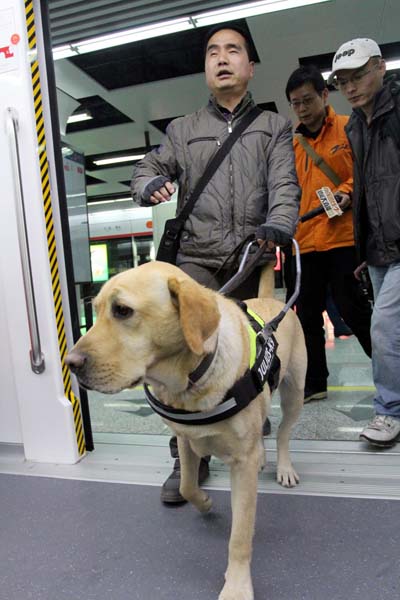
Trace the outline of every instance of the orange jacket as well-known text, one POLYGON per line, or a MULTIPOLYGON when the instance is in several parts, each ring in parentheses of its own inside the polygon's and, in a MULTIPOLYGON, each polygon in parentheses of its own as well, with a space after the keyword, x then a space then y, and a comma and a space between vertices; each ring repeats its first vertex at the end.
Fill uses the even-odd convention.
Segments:
MULTIPOLYGON (((306 138, 315 151, 322 157, 343 181, 338 187, 318 168, 307 154, 295 136, 294 146, 298 179, 302 190, 300 209, 300 216, 321 205, 316 193, 316 190, 324 186, 330 187, 333 192, 340 191, 348 194, 352 192, 353 186, 353 159, 344 128, 350 117, 336 114, 332 107, 328 106, 327 115, 323 128, 316 139, 306 138)), ((334 248, 354 245, 352 211, 348 210, 342 216, 329 219, 325 213, 317 216, 304 223, 299 223, 295 237, 299 244, 301 253, 316 251, 326 251, 334 248)))

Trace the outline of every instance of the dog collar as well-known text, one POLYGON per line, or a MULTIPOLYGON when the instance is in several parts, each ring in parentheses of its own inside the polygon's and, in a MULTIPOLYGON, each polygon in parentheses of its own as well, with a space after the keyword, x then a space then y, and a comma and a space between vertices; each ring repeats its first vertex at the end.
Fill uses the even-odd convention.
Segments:
POLYGON ((217 343, 213 352, 205 356, 205 357, 196 368, 195 370, 190 373, 188 377, 189 381, 189 385, 188 385, 187 389, 190 389, 206 372, 211 365, 214 359, 217 350, 218 344, 217 343))
MULTIPOLYGON (((260 317, 255 313, 243 302, 237 302, 238 306, 243 310, 249 319, 250 363, 249 367, 241 378, 230 388, 221 402, 211 410, 194 412, 174 408, 164 404, 158 400, 150 390, 147 384, 143 384, 147 401, 152 409, 162 417, 173 422, 189 425, 206 425, 230 418, 242 410, 257 396, 262 392, 267 382, 272 393, 278 385, 280 369, 280 360, 276 353, 278 344, 272 333, 265 333, 268 327, 260 317)), ((193 373, 202 367, 203 361, 193 373)), ((207 370, 202 369, 201 377, 207 370)))

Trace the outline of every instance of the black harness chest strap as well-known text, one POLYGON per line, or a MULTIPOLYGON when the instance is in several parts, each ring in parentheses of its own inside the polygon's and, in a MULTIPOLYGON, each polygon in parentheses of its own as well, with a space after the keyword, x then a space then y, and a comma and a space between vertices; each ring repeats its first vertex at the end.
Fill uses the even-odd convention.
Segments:
POLYGON ((245 408, 256 397, 263 391, 264 386, 267 382, 272 392, 276 389, 279 379, 280 361, 276 353, 278 345, 273 335, 264 336, 260 318, 250 311, 244 302, 238 302, 238 306, 245 312, 250 322, 253 333, 256 337, 256 355, 254 363, 234 385, 230 388, 221 402, 211 410, 194 412, 174 408, 164 404, 157 399, 145 383, 144 388, 147 401, 153 410, 165 419, 181 424, 192 425, 205 425, 215 423, 230 418, 245 408))
POLYGON ((250 370, 247 370, 243 377, 238 380, 225 396, 222 402, 209 411, 193 412, 173 408, 162 403, 151 393, 147 385, 143 384, 147 400, 152 409, 165 419, 181 424, 192 425, 205 425, 215 423, 224 420, 233 416, 245 408, 262 390, 256 388, 250 370))

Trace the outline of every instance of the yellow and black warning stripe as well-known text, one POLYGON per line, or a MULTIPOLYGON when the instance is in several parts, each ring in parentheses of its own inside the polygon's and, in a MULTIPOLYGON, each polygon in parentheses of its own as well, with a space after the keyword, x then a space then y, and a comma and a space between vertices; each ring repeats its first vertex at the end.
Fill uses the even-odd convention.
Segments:
POLYGON ((49 262, 51 274, 52 286, 60 356, 62 368, 63 383, 66 397, 70 400, 73 408, 74 420, 79 454, 83 455, 85 451, 85 442, 80 403, 79 399, 74 394, 72 390, 70 372, 64 361, 67 350, 67 346, 59 274, 51 195, 50 191, 49 168, 46 149, 46 145, 39 66, 36 51, 36 35, 33 4, 33 0, 25 0, 25 14, 29 48, 32 56, 31 65, 31 75, 36 128, 44 214, 45 218, 49 262))

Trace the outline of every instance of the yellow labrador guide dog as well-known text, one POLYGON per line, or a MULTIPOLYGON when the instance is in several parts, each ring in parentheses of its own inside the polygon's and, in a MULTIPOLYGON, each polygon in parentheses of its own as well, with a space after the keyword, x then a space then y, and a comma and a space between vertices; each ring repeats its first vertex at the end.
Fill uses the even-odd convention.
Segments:
MULTIPOLYGON (((65 360, 83 387, 111 394, 142 384, 151 386, 150 398, 170 416, 176 415, 176 421, 165 420, 177 436, 181 468, 181 482, 180 493, 200 511, 205 512, 211 508, 211 498, 198 485, 197 478, 200 456, 214 455, 229 465, 231 473, 232 517, 228 564, 225 574, 225 583, 218 600, 250 600, 254 598, 250 567, 256 507, 258 472, 265 464, 262 430, 271 402, 271 394, 268 384, 256 391, 253 399, 237 412, 230 412, 234 398, 230 397, 237 381, 242 381, 254 356, 254 337, 247 313, 233 301, 200 285, 176 267, 163 262, 152 262, 116 275, 104 285, 94 302, 97 315, 96 323, 78 342, 65 360), (224 405, 229 405, 226 419, 217 414, 224 405), (190 419, 191 413, 198 421, 190 419)), ((289 452, 289 435, 303 405, 306 364, 306 350, 301 326, 294 312, 289 310, 276 331, 277 355, 280 361, 279 386, 282 410, 282 419, 277 436, 277 481, 285 487, 295 486, 299 479, 291 463, 289 452)), ((284 305, 273 298, 258 298, 245 302, 252 313, 267 323, 280 312, 284 305)), ((260 376, 266 373, 264 361, 258 367, 260 376)))

